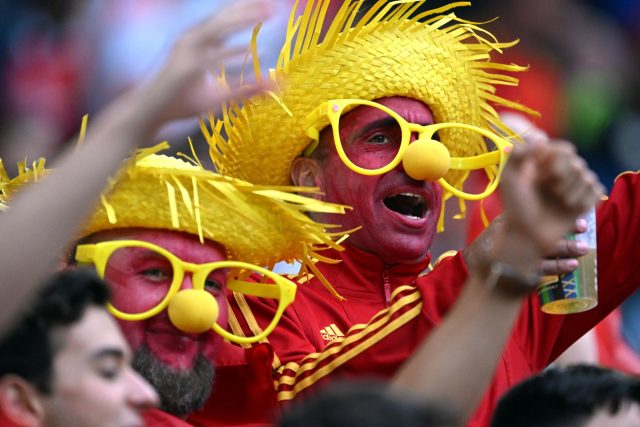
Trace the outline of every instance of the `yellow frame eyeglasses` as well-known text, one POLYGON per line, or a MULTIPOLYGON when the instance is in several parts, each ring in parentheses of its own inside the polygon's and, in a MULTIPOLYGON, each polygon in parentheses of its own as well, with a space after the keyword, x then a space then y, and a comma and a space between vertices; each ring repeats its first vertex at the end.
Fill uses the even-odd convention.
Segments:
POLYGON ((403 159, 410 144, 411 134, 416 132, 419 136, 419 140, 433 140, 434 135, 440 130, 455 128, 473 131, 491 140, 496 146, 496 150, 479 155, 467 157, 451 157, 448 169, 469 171, 467 170, 487 169, 497 165, 497 171, 494 178, 482 193, 476 194, 467 193, 452 186, 442 177, 436 180, 442 187, 454 195, 467 200, 478 200, 487 197, 497 188, 501 174, 507 162, 512 143, 496 134, 480 127, 459 123, 441 123, 431 124, 426 126, 408 122, 401 116, 390 108, 372 101, 356 99, 334 99, 323 103, 308 115, 305 122, 306 134, 314 141, 303 152, 303 156, 308 156, 316 149, 319 142, 321 128, 317 127, 319 123, 326 123, 325 117, 328 118, 333 131, 333 137, 337 153, 345 165, 357 173, 369 176, 383 174, 395 168, 403 159), (401 130, 401 142, 397 154, 386 166, 374 169, 367 169, 354 164, 345 152, 340 136, 339 122, 344 111, 359 106, 368 106, 376 108, 386 113, 396 120, 401 130))
POLYGON ((180 288, 186 271, 192 273, 192 285, 194 290, 204 291, 206 281, 208 277, 214 270, 223 269, 254 271, 273 281, 273 283, 260 283, 231 278, 227 282, 227 290, 257 297, 279 299, 279 305, 271 322, 260 334, 250 337, 245 337, 234 335, 215 323, 210 327, 217 333, 227 340, 241 344, 247 344, 257 342, 263 339, 271 333, 279 321, 284 311, 295 299, 296 285, 287 279, 265 268, 253 264, 237 261, 220 261, 202 264, 197 264, 185 262, 169 251, 157 245, 148 242, 136 240, 114 240, 91 244, 82 244, 77 246, 75 257, 79 263, 94 265, 99 276, 104 279, 105 273, 109 258, 116 250, 128 247, 135 247, 147 249, 155 252, 166 258, 171 264, 173 271, 173 278, 169 289, 166 295, 157 305, 141 313, 126 313, 119 310, 109 302, 107 306, 109 312, 119 319, 130 321, 137 321, 146 319, 156 315, 166 309, 172 299, 180 292, 180 288))

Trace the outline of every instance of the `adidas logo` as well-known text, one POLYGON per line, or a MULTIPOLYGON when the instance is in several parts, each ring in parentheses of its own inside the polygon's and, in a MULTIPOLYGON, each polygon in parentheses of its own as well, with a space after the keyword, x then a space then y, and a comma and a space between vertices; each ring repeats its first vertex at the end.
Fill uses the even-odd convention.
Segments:
POLYGON ((344 335, 335 324, 332 323, 328 326, 320 330, 320 333, 323 339, 327 341, 336 341, 343 338, 344 335))

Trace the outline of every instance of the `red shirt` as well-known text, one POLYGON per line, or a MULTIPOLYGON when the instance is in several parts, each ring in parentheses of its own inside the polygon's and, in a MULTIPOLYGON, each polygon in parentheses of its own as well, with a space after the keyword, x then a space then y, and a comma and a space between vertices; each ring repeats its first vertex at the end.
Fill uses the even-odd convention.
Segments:
POLYGON ((253 348, 243 349, 236 346, 228 345, 218 354, 219 366, 215 369, 214 389, 218 390, 214 398, 209 399, 202 411, 193 415, 184 421, 158 409, 149 410, 144 415, 145 425, 149 427, 178 427, 201 426, 216 426, 238 424, 245 426, 257 426, 264 425, 266 420, 274 420, 277 415, 278 406, 273 386, 272 373, 273 353, 270 346, 266 344, 257 344, 253 348))
POLYGON ((158 427, 190 427, 190 424, 163 411, 159 409, 152 409, 147 411, 143 414, 144 418, 145 426, 158 427))

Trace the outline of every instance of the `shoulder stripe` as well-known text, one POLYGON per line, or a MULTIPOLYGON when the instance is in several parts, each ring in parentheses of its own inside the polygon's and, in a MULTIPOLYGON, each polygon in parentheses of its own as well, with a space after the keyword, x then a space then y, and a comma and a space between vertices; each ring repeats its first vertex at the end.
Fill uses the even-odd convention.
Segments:
POLYGON ((344 350, 349 347, 355 346, 368 336, 374 335, 381 330, 388 330, 388 325, 392 324, 396 325, 394 318, 403 315, 399 312, 405 312, 408 307, 413 305, 418 307, 418 314, 422 306, 422 302, 420 292, 414 287, 413 292, 408 295, 402 297, 391 306, 374 317, 371 322, 354 334, 352 329, 347 333, 347 337, 343 340, 330 343, 321 353, 313 353, 304 358, 301 364, 294 364, 288 363, 283 366, 280 371, 283 376, 279 381, 282 384, 293 384, 303 375, 307 372, 311 372, 326 360, 335 357, 339 357, 346 361, 357 355, 344 350), (344 354, 337 355, 340 351, 344 354), (290 377, 295 374, 295 378, 290 377))
MULTIPOLYGON (((340 347, 346 346, 362 338, 363 335, 370 333, 378 329, 388 322, 389 318, 393 316, 397 312, 409 305, 419 300, 421 300, 419 291, 416 291, 400 299, 392 305, 374 317, 370 323, 356 334, 350 334, 343 340, 339 341, 335 341, 327 345, 323 351, 321 358, 327 357, 339 351, 340 347)), ((300 366, 304 366, 308 362, 303 362, 300 366)))
POLYGON ((366 340, 361 342, 348 353, 342 354, 295 385, 292 390, 282 391, 278 391, 278 400, 283 401, 293 399, 297 394, 334 370, 345 362, 361 353, 361 352, 374 345, 388 335, 412 319, 419 315, 423 305, 420 303, 388 324, 377 333, 366 340))
MULTIPOLYGON (((258 323, 249 306, 243 294, 235 292, 233 292, 234 298, 244 318, 253 334, 257 335, 262 332, 262 328, 258 324, 258 323)), ((277 369, 281 364, 281 363, 276 353, 274 352, 272 367, 273 369, 277 369)), ((269 343, 268 338, 266 337, 259 341, 262 343, 269 343)), ((248 347, 252 347, 249 344, 248 347)))
MULTIPOLYGON (((351 353, 351 350, 356 347, 362 342, 377 334, 381 328, 373 330, 371 329, 366 329, 362 332, 359 340, 349 342, 345 345, 343 340, 341 347, 332 347, 330 353, 323 352, 315 355, 314 359, 307 357, 302 365, 294 366, 285 365, 285 369, 281 371, 283 376, 280 381, 281 385, 280 389, 289 389, 296 383, 313 374, 313 373, 342 355, 350 355, 349 358, 356 355, 351 353)), ((383 326, 384 327, 392 322, 406 312, 412 309, 414 306, 409 306, 387 319, 383 326)))
MULTIPOLYGON (((235 314, 228 301, 227 300, 228 314, 228 322, 232 333, 238 336, 244 337, 246 336, 235 314)), ((252 346, 249 344, 241 344, 241 347, 245 348, 249 348, 252 346)))
POLYGON ((251 331, 255 336, 263 332, 262 328, 258 324, 243 294, 235 292, 233 293, 235 300, 243 315, 251 331))
POLYGON ((456 250, 449 250, 440 255, 437 260, 436 260, 434 265, 436 266, 442 261, 447 258, 453 257, 453 256, 457 255, 458 251, 456 250))
MULTIPOLYGON (((390 310, 398 310, 402 308, 404 304, 408 304, 419 298, 419 292, 415 286, 404 285, 399 287, 391 294, 390 307, 378 313, 367 323, 362 323, 354 325, 350 328, 347 334, 347 342, 344 341, 331 343, 321 352, 310 353, 301 361, 302 365, 312 363, 313 359, 317 358, 327 353, 328 348, 336 347, 328 356, 340 350, 337 347, 340 343, 347 345, 362 336, 361 334, 374 332, 376 327, 380 327, 380 318, 388 318, 390 310), (408 301, 402 299, 408 295, 412 296, 408 301), (367 326, 370 330, 362 332, 367 326)), ((273 367, 279 377, 278 382, 285 384, 294 384, 296 380, 296 373, 300 368, 301 364, 294 362, 289 362, 284 365, 279 363, 273 367)))

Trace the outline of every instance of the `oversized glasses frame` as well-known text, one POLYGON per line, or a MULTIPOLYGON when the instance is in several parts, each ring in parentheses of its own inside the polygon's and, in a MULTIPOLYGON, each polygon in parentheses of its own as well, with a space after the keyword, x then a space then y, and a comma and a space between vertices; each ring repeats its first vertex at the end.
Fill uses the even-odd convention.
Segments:
POLYGON ((137 321, 146 319, 156 315, 167 308, 171 299, 179 292, 186 271, 192 273, 192 284, 194 290, 205 290, 206 279, 214 270, 225 269, 252 271, 257 272, 273 282, 273 283, 247 281, 230 277, 227 282, 227 290, 258 297, 278 299, 278 307, 270 324, 260 333, 251 337, 243 337, 232 334, 216 323, 211 326, 213 330, 227 340, 242 344, 254 343, 263 339, 273 331, 280 319, 284 311, 294 300, 297 288, 295 284, 282 276, 267 269, 253 264, 231 260, 200 264, 190 263, 182 260, 166 249, 146 241, 132 240, 115 240, 91 244, 83 244, 76 246, 76 260, 80 263, 94 265, 99 276, 104 279, 109 259, 113 253, 119 249, 130 247, 144 248, 155 252, 164 257, 170 262, 173 272, 173 277, 169 290, 163 299, 152 308, 140 313, 126 313, 116 308, 109 302, 107 306, 109 312, 119 319, 130 321, 137 321))
POLYGON ((439 123, 427 125, 421 125, 409 122, 393 110, 376 102, 358 99, 334 99, 322 103, 308 115, 305 121, 306 134, 314 141, 304 150, 303 155, 308 156, 316 149, 320 139, 320 123, 325 124, 328 117, 333 133, 333 138, 336 150, 343 163, 352 170, 360 174, 369 176, 383 174, 392 170, 401 162, 410 143, 411 134, 415 132, 419 135, 419 139, 432 140, 438 131, 445 129, 463 129, 473 131, 487 138, 495 144, 496 150, 475 156, 463 157, 451 157, 449 169, 466 171, 473 170, 486 169, 497 166, 495 175, 483 192, 476 194, 467 193, 450 185, 444 178, 440 178, 436 181, 445 189, 454 195, 467 200, 478 200, 487 197, 497 188, 501 174, 505 166, 513 144, 509 141, 493 132, 476 126, 460 123, 439 123), (373 169, 369 169, 358 166, 349 158, 344 149, 340 136, 340 117, 346 111, 360 106, 367 106, 379 109, 395 119, 401 130, 401 142, 397 153, 393 159, 385 166, 373 169))

